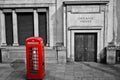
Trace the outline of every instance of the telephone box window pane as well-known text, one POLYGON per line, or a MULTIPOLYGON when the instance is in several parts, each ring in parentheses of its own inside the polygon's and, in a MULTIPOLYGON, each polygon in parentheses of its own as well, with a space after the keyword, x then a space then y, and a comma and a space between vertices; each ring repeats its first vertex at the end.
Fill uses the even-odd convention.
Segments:
POLYGON ((29 57, 30 61, 31 62, 29 62, 31 66, 30 65, 31 73, 35 74, 38 73, 38 48, 36 47, 31 47, 29 52, 30 54, 30 59, 29 57))
POLYGON ((25 42, 26 38, 33 36, 34 36, 34 29, 33 25, 34 27, 33 20, 33 13, 17 13, 17 18, 18 16, 17 20, 18 18, 18 40, 20 45, 25 45, 25 42))
POLYGON ((6 35, 6 41, 7 45, 12 45, 13 43, 13 29, 12 25, 13 27, 12 20, 12 13, 5 13, 5 23, 6 35))
POLYGON ((39 23, 39 36, 43 38, 45 46, 47 42, 47 18, 46 20, 47 16, 46 18, 46 12, 40 12, 38 13, 38 17, 39 21, 38 19, 39 23))

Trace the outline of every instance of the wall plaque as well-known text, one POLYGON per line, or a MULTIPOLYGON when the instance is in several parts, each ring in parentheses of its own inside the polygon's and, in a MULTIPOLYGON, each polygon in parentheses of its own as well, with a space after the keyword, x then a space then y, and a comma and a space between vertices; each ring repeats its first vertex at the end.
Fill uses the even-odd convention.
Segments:
POLYGON ((104 12, 99 13, 95 13, 89 14, 91 13, 87 14, 72 14, 69 12, 67 17, 68 21, 67 19, 68 23, 67 21, 68 27, 73 26, 104 26, 104 12))

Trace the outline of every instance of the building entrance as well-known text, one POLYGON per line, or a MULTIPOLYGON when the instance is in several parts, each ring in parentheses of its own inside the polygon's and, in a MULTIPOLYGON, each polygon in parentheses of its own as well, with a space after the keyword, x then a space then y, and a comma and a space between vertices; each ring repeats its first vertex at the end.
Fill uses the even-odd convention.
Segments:
POLYGON ((75 33, 75 37, 74 35, 75 39, 74 37, 75 41, 75 48, 74 46, 75 50, 75 61, 89 61, 96 62, 97 58, 97 33, 75 33))

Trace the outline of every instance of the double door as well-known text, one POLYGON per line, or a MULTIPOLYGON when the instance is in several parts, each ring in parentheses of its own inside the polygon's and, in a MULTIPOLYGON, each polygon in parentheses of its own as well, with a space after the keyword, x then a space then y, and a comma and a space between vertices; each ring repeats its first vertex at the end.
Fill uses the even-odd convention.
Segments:
POLYGON ((96 60, 97 56, 97 33, 75 33, 75 39, 74 37, 75 41, 75 61, 90 61, 95 62, 97 59, 96 60))

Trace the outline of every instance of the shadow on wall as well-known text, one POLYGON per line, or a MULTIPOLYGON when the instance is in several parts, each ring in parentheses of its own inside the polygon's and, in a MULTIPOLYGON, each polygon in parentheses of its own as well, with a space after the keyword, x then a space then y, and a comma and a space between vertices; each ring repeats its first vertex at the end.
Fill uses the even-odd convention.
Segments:
POLYGON ((104 63, 105 64, 107 60, 106 61, 107 57, 106 59, 107 55, 107 51, 106 47, 102 49, 100 53, 100 63, 104 63))

